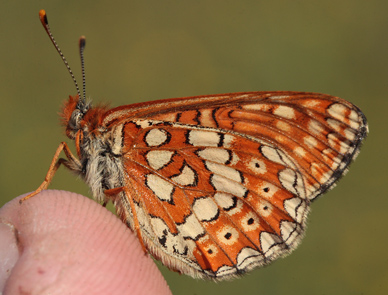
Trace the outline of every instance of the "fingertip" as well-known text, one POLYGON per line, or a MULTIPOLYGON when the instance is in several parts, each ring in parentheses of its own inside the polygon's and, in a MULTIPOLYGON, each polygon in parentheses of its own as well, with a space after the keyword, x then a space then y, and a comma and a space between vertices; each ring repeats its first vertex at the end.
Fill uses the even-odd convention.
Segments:
POLYGON ((114 215, 97 203, 83 196, 69 192, 47 190, 19 205, 17 198, 7 204, 0 210, 0 214, 3 224, 11 224, 16 229, 17 237, 8 229, 8 233, 14 240, 20 256, 13 268, 5 285, 4 294, 19 294, 20 290, 29 294, 63 294, 70 291, 75 294, 171 294, 166 282, 150 257, 145 255, 135 235, 114 215))

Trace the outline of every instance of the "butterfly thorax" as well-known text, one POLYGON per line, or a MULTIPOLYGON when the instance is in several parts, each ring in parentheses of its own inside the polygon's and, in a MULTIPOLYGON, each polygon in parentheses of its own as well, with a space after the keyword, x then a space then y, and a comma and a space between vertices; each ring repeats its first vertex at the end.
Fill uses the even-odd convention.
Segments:
POLYGON ((66 135, 71 139, 75 140, 76 147, 79 160, 78 169, 75 171, 86 181, 90 188, 95 199, 100 202, 105 202, 104 190, 120 187, 123 185, 121 150, 117 148, 112 137, 113 131, 102 126, 101 119, 107 111, 107 106, 91 107, 90 103, 85 103, 79 100, 78 96, 74 97, 70 96, 68 102, 67 100, 61 113, 62 121, 66 128, 66 135))

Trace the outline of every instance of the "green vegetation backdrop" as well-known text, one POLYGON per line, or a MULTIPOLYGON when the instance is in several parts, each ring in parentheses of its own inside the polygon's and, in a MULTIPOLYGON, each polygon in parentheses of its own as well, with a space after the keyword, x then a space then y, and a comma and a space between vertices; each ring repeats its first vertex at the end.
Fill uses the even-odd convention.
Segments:
MULTIPOLYGON (((46 9, 53 33, 79 80, 80 76, 77 44, 80 34, 87 37, 86 55, 87 95, 97 102, 109 102, 114 106, 163 98, 255 90, 292 90, 322 92, 342 97, 359 106, 367 116, 370 126, 370 133, 358 159, 336 188, 313 204, 306 237, 299 248, 289 257, 232 282, 215 283, 194 280, 161 268, 174 294, 388 294, 387 218, 388 208, 388 139, 387 135, 388 119, 388 1, 381 0, 273 1, 203 1, 105 1, 41 1, 2 0, 0 6, 0 102, 1 141, 0 148, 0 163, 1 205, 21 194, 34 190, 41 183, 59 142, 66 139, 57 117, 57 113, 63 100, 76 92, 71 79, 40 24, 37 11, 46 9)), ((61 167, 50 188, 69 190, 90 196, 87 186, 61 167)))

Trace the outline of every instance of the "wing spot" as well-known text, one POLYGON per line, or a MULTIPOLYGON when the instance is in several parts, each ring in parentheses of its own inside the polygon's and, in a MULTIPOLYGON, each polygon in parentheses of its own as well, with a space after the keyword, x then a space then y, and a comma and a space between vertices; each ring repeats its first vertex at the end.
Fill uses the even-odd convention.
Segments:
POLYGON ((349 145, 343 141, 340 140, 336 134, 332 133, 331 133, 327 135, 329 145, 335 150, 335 149, 339 150, 339 153, 344 154, 349 150, 349 145))
POLYGON ((341 124, 339 121, 332 119, 328 118, 327 120, 326 118, 326 121, 331 128, 337 132, 340 133, 342 129, 341 124))
POLYGON ((242 198, 246 195, 247 191, 247 189, 242 185, 241 184, 224 177, 220 175, 214 174, 213 174, 210 179, 211 183, 215 189, 219 192, 222 192, 231 194, 238 197, 242 198))
POLYGON ((239 235, 238 231, 234 228, 230 226, 224 226, 224 227, 220 229, 217 233, 217 237, 221 243, 228 245, 232 245, 238 242, 239 235))
POLYGON ((248 168, 253 172, 259 174, 263 174, 267 172, 267 170, 265 162, 261 160, 254 158, 252 158, 250 162, 248 164, 248 168))
POLYGON ((304 218, 307 211, 306 210, 306 204, 300 199, 296 197, 294 198, 288 199, 284 201, 284 208, 293 219, 300 223, 304 218))
POLYGON ((272 213, 273 209, 273 206, 268 202, 264 200, 261 200, 257 205, 257 209, 260 215, 264 217, 268 217, 272 213))
POLYGON ((151 129, 150 131, 146 132, 145 137, 145 143, 150 147, 158 147, 169 142, 170 134, 166 131, 162 129, 151 129))
POLYGON ((316 135, 318 135, 322 134, 325 130, 322 124, 315 120, 310 120, 308 127, 309 131, 316 135))
POLYGON ((217 175, 219 175, 236 182, 240 183, 243 181, 242 176, 239 171, 227 166, 215 163, 208 161, 207 160, 205 164, 207 169, 217 175))
POLYGON ((214 195, 214 198, 218 205, 222 208, 227 211, 232 209, 236 207, 237 205, 237 197, 233 196, 234 195, 219 192, 214 195))
POLYGON ((195 215, 194 214, 190 214, 185 220, 182 224, 177 225, 177 228, 180 233, 184 238, 188 238, 193 240, 195 241, 199 239, 201 237, 205 235, 205 231, 195 215))
POLYGON ((259 194, 267 199, 269 199, 273 197, 275 193, 279 190, 279 188, 272 184, 267 182, 263 182, 257 186, 257 192, 261 192, 259 194))
POLYGON ((261 104, 255 103, 257 104, 251 104, 243 105, 243 109, 250 110, 259 111, 268 112, 270 109, 270 105, 268 104, 261 104))
POLYGON ((147 153, 146 157, 147 161, 151 168, 158 170, 166 166, 171 160, 174 153, 175 152, 163 150, 152 150, 147 153))
POLYGON ((291 130, 290 124, 287 123, 283 121, 279 120, 278 122, 277 120, 276 127, 279 129, 283 131, 288 132, 291 130))
POLYGON ((229 161, 230 161, 231 156, 228 150, 223 149, 219 148, 206 148, 197 152, 198 156, 206 160, 209 160, 218 163, 225 164, 229 161))
POLYGON ((251 211, 250 211, 242 217, 239 223, 240 223, 242 229, 246 232, 252 231, 256 231, 259 227, 260 225, 260 221, 256 213, 251 211))
POLYGON ((346 119, 346 112, 349 108, 339 103, 333 103, 327 110, 327 112, 334 118, 338 120, 343 121, 346 119))
POLYGON ((261 246, 263 250, 265 256, 269 256, 275 252, 276 252, 277 249, 273 249, 274 247, 275 246, 282 243, 282 242, 279 236, 276 235, 268 232, 262 232, 260 235, 261 246), (272 252, 271 250, 272 247, 272 252))
POLYGON ((205 146, 205 147, 209 146, 218 147, 222 139, 220 134, 215 132, 198 130, 192 130, 188 132, 187 138, 188 143, 194 146, 205 146))
POLYGON ((281 170, 278 175, 278 178, 283 187, 293 194, 297 195, 302 198, 305 198, 304 185, 303 179, 300 173, 288 168, 281 170))
POLYGON ((160 200, 169 202, 170 204, 173 200, 172 197, 173 199, 174 186, 170 183, 158 176, 153 174, 148 174, 146 177, 146 183, 147 187, 151 189, 154 193, 160 200))
POLYGON ((185 186, 195 186, 197 183, 197 178, 198 178, 196 173, 191 167, 186 164, 185 164, 182 169, 181 173, 175 176, 171 177, 171 180, 175 182, 180 185, 185 186))
POLYGON ((260 147, 260 151, 264 157, 265 157, 269 160, 279 164, 291 167, 295 167, 295 164, 287 157, 285 153, 275 147, 263 145, 260 147))
POLYGON ((241 200, 237 199, 236 200, 236 206, 233 207, 228 210, 226 210, 229 216, 230 214, 230 216, 241 213, 243 208, 243 204, 244 204, 241 200))
POLYGON ((230 148, 233 144, 236 139, 235 137, 229 134, 225 134, 224 136, 223 143, 223 147, 228 148, 230 148))
POLYGON ((281 105, 274 110, 273 114, 274 114, 287 119, 295 119, 296 117, 295 110, 290 107, 281 105))
POLYGON ((264 259, 263 255, 259 252, 258 251, 248 247, 246 247, 241 250, 237 256, 237 267, 239 271, 245 271, 249 270, 254 266, 259 264, 260 266, 264 259))
POLYGON ((304 148, 300 147, 296 147, 294 150, 295 154, 296 154, 303 158, 304 157, 306 156, 306 150, 304 148))
POLYGON ((213 221, 217 219, 219 215, 219 211, 218 207, 214 201, 213 202, 212 198, 207 197, 205 198, 199 198, 195 199, 193 206, 193 211, 197 217, 200 221, 205 222, 213 221))
POLYGON ((313 147, 313 148, 317 146, 318 144, 318 142, 314 137, 310 136, 306 136, 304 139, 304 143, 309 146, 313 147))

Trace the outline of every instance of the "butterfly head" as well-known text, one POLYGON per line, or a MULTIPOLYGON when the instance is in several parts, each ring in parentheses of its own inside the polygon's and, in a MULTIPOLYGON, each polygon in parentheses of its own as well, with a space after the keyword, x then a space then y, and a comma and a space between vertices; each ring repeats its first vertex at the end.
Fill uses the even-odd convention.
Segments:
POLYGON ((75 96, 69 96, 69 99, 65 102, 61 113, 62 123, 66 128, 66 134, 70 139, 74 139, 78 131, 82 129, 84 118, 90 108, 90 103, 85 102, 83 99, 79 99, 79 95, 75 96))
POLYGON ((64 104, 62 110, 60 114, 62 124, 66 129, 66 135, 71 139, 75 139, 80 131, 85 135, 89 134, 93 134, 96 136, 102 133, 105 129, 102 125, 102 121, 104 116, 109 109, 109 105, 98 105, 94 107, 91 106, 91 102, 79 98, 79 94, 75 96, 69 96, 69 98, 64 104))

